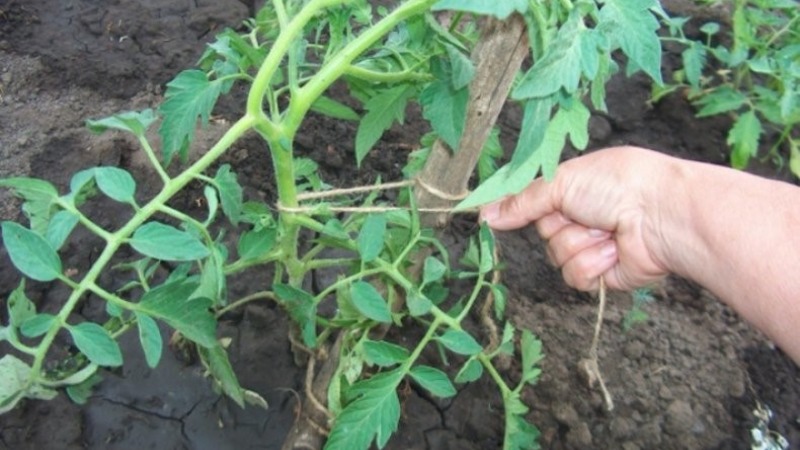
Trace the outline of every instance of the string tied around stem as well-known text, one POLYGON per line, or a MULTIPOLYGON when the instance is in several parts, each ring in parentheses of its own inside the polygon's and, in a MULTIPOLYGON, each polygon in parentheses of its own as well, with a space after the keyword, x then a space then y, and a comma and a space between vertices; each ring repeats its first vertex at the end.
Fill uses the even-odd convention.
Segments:
MULTIPOLYGON (((299 202, 337 197, 347 196, 359 193, 392 190, 415 186, 421 188, 435 197, 445 200, 456 202, 464 199, 469 195, 469 191, 454 195, 442 191, 424 181, 419 176, 412 179, 401 181, 392 182, 315 192, 302 193, 297 196, 299 202)), ((410 210, 410 207, 387 206, 327 206, 324 210, 334 212, 381 212, 401 210, 410 210)), ((319 205, 289 207, 277 202, 276 207, 279 211, 293 213, 308 213, 316 210, 319 205)), ((420 212, 451 213, 474 212, 478 209, 473 208, 456 211, 454 207, 438 207, 436 208, 416 208, 420 212)))

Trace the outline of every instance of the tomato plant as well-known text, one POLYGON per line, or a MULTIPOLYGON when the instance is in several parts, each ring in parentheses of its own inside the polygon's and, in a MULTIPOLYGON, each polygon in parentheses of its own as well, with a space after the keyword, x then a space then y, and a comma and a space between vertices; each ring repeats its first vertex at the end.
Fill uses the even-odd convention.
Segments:
MULTIPOLYGON (((216 383, 235 403, 265 405, 259 394, 240 387, 215 328, 217 317, 249 301, 270 300, 282 306, 294 323, 294 350, 312 361, 324 352, 333 365, 318 407, 326 409, 327 449, 366 449, 373 443, 383 448, 398 425, 400 409, 397 387, 408 379, 440 398, 456 394, 456 384, 470 383, 486 373, 498 386, 505 409, 505 449, 535 448, 537 431, 526 419, 521 390, 538 379, 542 344, 527 330, 517 330, 504 316, 506 291, 493 276, 498 267, 493 234, 483 225, 462 255, 451 255, 433 231, 421 225, 426 209, 418 206, 414 191, 405 193, 406 204, 388 205, 372 193, 356 208, 335 197, 316 171, 316 162, 296 156, 293 142, 310 110, 358 124, 352 162, 358 166, 392 123, 403 121, 409 102, 418 102, 433 131, 425 140, 458 155, 465 134, 475 67, 470 57, 480 39, 481 15, 504 21, 513 15, 524 22, 533 64, 518 76, 509 97, 525 110, 518 144, 508 163, 496 171, 495 160, 501 153, 495 133, 475 159, 482 182, 464 201, 436 194, 455 208, 466 209, 520 190, 540 172, 551 178, 568 137, 577 149, 585 149, 590 108, 605 109, 605 83, 619 68, 612 56, 619 50, 627 56, 627 72, 643 71, 659 83, 661 48, 656 32, 662 10, 655 0, 556 1, 406 0, 392 9, 373 8, 364 0, 272 0, 246 23, 246 31, 225 30, 207 47, 196 68, 183 71, 167 84, 162 104, 155 110, 125 112, 86 123, 93 132, 124 131, 135 136, 161 181, 161 189, 153 198, 141 199, 134 175, 118 167, 93 167, 74 174, 65 194, 47 181, 22 177, 0 180, 22 198, 28 227, 11 221, 2 223, 3 241, 13 264, 27 279, 65 284, 71 291, 56 314, 39 312, 26 296, 24 279, 8 301, 9 320, 0 336, 18 351, 0 358, 0 411, 7 411, 23 398, 51 399, 62 386, 76 398, 97 380, 98 368, 121 366, 124 358, 115 338, 130 330, 136 330, 148 365, 157 366, 164 346, 158 320, 176 330, 176 339, 192 342, 216 383), (211 167, 248 131, 257 134, 267 146, 277 194, 274 206, 246 199, 233 166, 211 167), (217 101, 237 84, 248 87, 244 111, 219 140, 190 165, 185 160, 198 123, 206 124, 217 101), (104 248, 82 277, 64 270, 59 250, 79 225, 104 240, 104 248), (230 300, 225 281, 248 268, 273 266, 271 290, 230 300), (131 218, 116 230, 106 230, 84 212, 98 194, 130 207, 131 218), (465 318, 490 293, 494 307, 489 320, 502 322, 495 340, 465 328, 465 318), (169 200, 193 182, 203 183, 207 214, 198 218, 169 206, 169 200), (100 285, 100 277, 124 245, 138 255, 120 266, 134 275, 128 284, 116 290, 100 285), (59 332, 68 334, 79 352, 58 372, 47 368, 48 353, 59 332), (88 295, 106 301, 106 322, 76 321, 72 313, 88 295), (453 377, 419 358, 431 346, 450 353, 461 366, 453 377), (390 327, 422 326, 422 338, 405 346, 391 340, 390 327), (306 282, 314 271, 331 268, 343 273, 336 281, 314 292, 306 282), (495 365, 501 355, 518 355, 520 374, 512 383, 495 365), (337 80, 346 84, 356 108, 325 94, 337 80), (240 231, 236 248, 226 247, 220 227, 240 231), (146 131, 158 122, 160 145, 152 146, 146 131), (301 233, 313 236, 310 247, 301 245, 301 233), (435 15, 447 10, 447 20, 440 23, 435 15), (322 256, 336 248, 344 257, 322 256)), ((416 178, 433 150, 427 147, 415 154, 405 173, 416 178)), ((435 193, 430 179, 402 185, 435 193)))
POLYGON ((668 93, 680 89, 685 90, 689 99, 698 107, 697 117, 728 115, 734 120, 726 140, 731 150, 731 166, 744 169, 753 157, 757 156, 764 133, 774 133, 776 137, 766 156, 781 165, 788 159, 789 168, 796 176, 800 176, 800 138, 797 133, 797 127, 800 122, 800 11, 796 2, 789 0, 736 0, 731 2, 732 16, 729 32, 724 32, 720 22, 707 22, 700 27, 701 39, 691 39, 684 34, 684 26, 690 18, 665 18, 671 36, 665 39, 683 44, 682 58, 683 66, 668 85, 656 88, 654 95, 655 100, 668 93))

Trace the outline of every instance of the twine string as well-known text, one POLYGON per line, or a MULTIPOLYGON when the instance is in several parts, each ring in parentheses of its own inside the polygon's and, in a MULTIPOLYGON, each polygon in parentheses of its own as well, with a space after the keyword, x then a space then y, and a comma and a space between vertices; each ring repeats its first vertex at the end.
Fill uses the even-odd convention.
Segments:
MULTIPOLYGON (((318 192, 300 193, 297 197, 299 202, 352 195, 358 193, 400 189, 406 187, 417 186, 433 196, 440 199, 454 202, 462 200, 469 195, 469 191, 454 195, 445 192, 425 182, 420 177, 408 180, 344 188, 318 192)), ((394 211, 409 211, 411 207, 385 206, 326 206, 320 205, 298 206, 293 207, 282 205, 279 201, 275 207, 280 211, 292 213, 307 213, 317 211, 321 206, 323 211, 354 213, 361 212, 368 213, 394 211)), ((430 208, 416 208, 418 212, 451 213, 475 212, 478 208, 470 208, 457 211, 452 207, 432 207, 430 208)))

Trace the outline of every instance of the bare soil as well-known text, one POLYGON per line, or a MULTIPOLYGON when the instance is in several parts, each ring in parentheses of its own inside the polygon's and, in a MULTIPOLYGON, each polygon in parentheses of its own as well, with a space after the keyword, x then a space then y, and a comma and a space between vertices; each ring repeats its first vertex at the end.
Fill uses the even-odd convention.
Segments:
MULTIPOLYGON (((543 449, 747 449, 756 405, 768 405, 776 415, 771 426, 797 447, 800 443, 800 374, 796 365, 702 288, 680 279, 668 279, 655 293, 657 300, 646 308, 650 319, 626 332, 620 326, 631 305, 630 294, 614 293, 607 311, 600 349, 600 363, 617 409, 606 413, 600 394, 582 379, 576 365, 588 352, 597 305, 592 296, 569 289, 545 259, 542 243, 532 228, 500 235, 501 253, 508 266, 502 277, 511 290, 509 316, 520 327, 530 328, 545 344, 542 380, 525 394, 531 418, 541 431, 543 449)), ((94 137, 82 126, 85 119, 157 105, 166 81, 195 62, 217 29, 237 25, 252 12, 253 5, 235 0, 25 0, 0 0, 0 177, 31 176, 48 179, 64 190, 72 173, 91 166, 113 165, 132 171, 145 198, 159 185, 132 141, 115 133, 94 137)), ((242 385, 266 397, 270 409, 240 408, 213 391, 199 366, 178 352, 168 352, 156 370, 148 369, 134 337, 123 338, 125 366, 108 373, 85 406, 75 405, 63 394, 51 402, 28 401, 0 418, 0 449, 278 449, 295 416, 305 370, 293 364, 287 341, 287 315, 270 303, 253 304, 223 319, 219 335, 233 338, 231 356, 242 385)), ((649 85, 643 78, 614 78, 608 90, 609 113, 593 115, 591 148, 631 143, 694 159, 725 164, 725 119, 694 119, 691 107, 678 94, 648 106, 649 85)), ((401 430, 388 447, 395 449, 492 449, 501 446, 502 422, 498 393, 487 381, 464 386, 449 402, 433 399, 411 386, 404 390, 401 430)), ((341 186, 400 178, 400 168, 425 128, 414 121, 390 131, 356 174, 352 169, 354 125, 310 117, 297 145, 300 152, 320 162, 324 181, 341 186)), ((245 139, 226 155, 252 199, 275 200, 266 153, 255 140, 245 139)), ((64 251, 66 267, 84 272, 99 250, 99 240, 78 231, 64 251)), ((236 95, 219 106, 214 122, 200 134, 197 150, 215 139, 235 115, 241 100, 236 95)), ((56 311, 65 297, 65 289, 57 284, 30 283, 28 293, 42 311, 56 311)), ((230 281, 231 299, 268 286, 269 276, 256 271, 230 281)), ((20 279, 0 247, 0 298, 6 299, 20 279)), ((520 112, 511 107, 500 117, 504 143, 511 149, 520 123, 520 112)), ((111 203, 98 205, 91 214, 102 226, 113 227, 127 214, 111 203)), ((458 217, 447 232, 449 242, 457 248, 474 225, 474 218, 458 217)), ((204 208, 194 202, 203 195, 196 187, 174 199, 173 206, 201 214, 204 208)), ((6 192, 0 192, 0 218, 20 220, 19 204, 6 192)), ((102 303, 89 298, 77 313, 85 319, 102 317, 102 303)), ((110 272, 100 281, 109 286, 121 286, 123 273, 110 272)), ((70 351, 70 341, 59 339, 54 357, 70 351)), ((667 71, 679 59, 669 55, 665 61, 667 71)), ((786 177, 764 166, 759 173, 786 177)), ((679 2, 668 2, 668 8, 686 8, 679 2)))

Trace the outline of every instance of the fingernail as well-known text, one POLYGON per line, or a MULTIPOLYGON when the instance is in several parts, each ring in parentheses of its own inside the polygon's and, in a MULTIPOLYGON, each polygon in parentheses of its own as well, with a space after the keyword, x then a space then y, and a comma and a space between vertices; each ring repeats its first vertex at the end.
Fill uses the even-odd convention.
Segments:
POLYGON ((484 206, 481 210, 480 216, 482 220, 491 224, 494 221, 499 217, 500 213, 500 204, 501 203, 497 202, 484 206))
POLYGON ((588 231, 589 236, 592 237, 596 238, 608 236, 610 234, 608 231, 599 229, 591 228, 588 231))
POLYGON ((609 242, 602 245, 600 249, 600 254, 604 257, 608 258, 612 258, 616 256, 617 252, 617 248, 615 242, 609 242))

